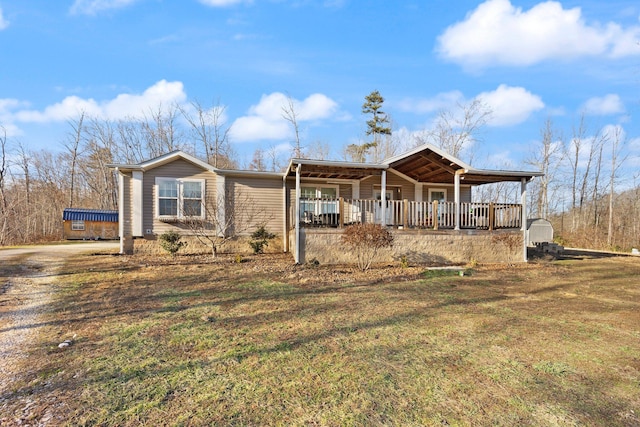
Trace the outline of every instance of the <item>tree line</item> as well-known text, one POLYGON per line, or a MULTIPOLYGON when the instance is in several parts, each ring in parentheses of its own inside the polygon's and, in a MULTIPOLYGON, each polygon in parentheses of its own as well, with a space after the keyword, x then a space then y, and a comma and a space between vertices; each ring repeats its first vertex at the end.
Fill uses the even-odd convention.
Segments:
MULTIPOLYGON (((62 234, 61 214, 65 207, 85 207, 103 209, 117 209, 117 176, 105 165, 121 163, 133 164, 179 149, 222 169, 283 170, 290 157, 324 159, 332 158, 328 145, 317 142, 306 145, 299 126, 297 105, 291 97, 282 108, 282 118, 290 124, 293 137, 288 152, 277 151, 274 147, 256 149, 249 164, 240 164, 229 137, 229 128, 225 120, 225 107, 218 103, 208 106, 193 102, 185 106, 160 106, 139 116, 113 121, 81 114, 68 122, 68 131, 58 150, 30 150, 21 141, 9 140, 0 122, 0 246, 60 239, 62 234)), ((529 217, 549 218, 564 243, 582 247, 627 249, 640 246, 640 188, 636 182, 639 176, 630 176, 626 155, 628 142, 621 127, 613 126, 592 130, 584 117, 568 132, 559 129, 548 119, 541 128, 540 137, 522 165, 496 165, 508 169, 518 168, 538 170, 546 174, 529 184, 529 217)), ((361 112, 368 117, 366 130, 359 143, 346 144, 337 158, 354 162, 378 162, 424 143, 430 143, 467 162, 474 163, 477 150, 482 144, 483 129, 491 117, 491 110, 478 99, 439 112, 430 129, 415 133, 393 131, 393 120, 383 109, 384 99, 378 91, 372 91, 365 99, 361 112)), ((474 189, 474 200, 485 202, 519 202, 519 185, 500 183, 474 189)))

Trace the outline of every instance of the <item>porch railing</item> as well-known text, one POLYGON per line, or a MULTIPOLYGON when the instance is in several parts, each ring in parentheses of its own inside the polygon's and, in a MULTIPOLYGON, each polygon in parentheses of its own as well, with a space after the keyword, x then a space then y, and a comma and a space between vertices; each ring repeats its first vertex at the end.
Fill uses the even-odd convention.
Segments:
MULTIPOLYGON (((452 202, 416 202, 405 200, 386 200, 384 209, 380 200, 364 199, 326 199, 305 198, 300 200, 300 226, 317 227, 342 227, 356 223, 376 223, 399 228, 454 229, 456 225, 456 204, 452 202)), ((462 202, 459 208, 459 228, 464 229, 484 229, 489 230, 522 227, 522 204, 477 203, 462 202)))

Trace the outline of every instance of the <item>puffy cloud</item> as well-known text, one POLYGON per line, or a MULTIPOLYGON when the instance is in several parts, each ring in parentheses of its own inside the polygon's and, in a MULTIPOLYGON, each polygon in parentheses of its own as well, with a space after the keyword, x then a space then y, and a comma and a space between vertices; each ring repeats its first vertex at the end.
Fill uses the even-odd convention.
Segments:
POLYGON ((224 7, 246 2, 246 0, 199 0, 199 2, 206 6, 217 7, 224 7))
POLYGON ((4 18, 2 8, 0 8, 0 30, 2 30, 6 29, 9 25, 9 21, 8 21, 4 18))
POLYGON ((502 84, 494 91, 481 93, 476 97, 490 107, 492 113, 488 124, 492 126, 506 126, 518 124, 524 122, 533 112, 541 110, 545 105, 539 96, 532 93, 521 87, 512 87, 502 84))
POLYGON ((622 113, 626 110, 618 94, 609 94, 602 97, 594 97, 587 100, 583 106, 582 110, 585 114, 594 115, 610 115, 622 113))
POLYGON ((70 13, 74 14, 95 15, 100 12, 113 9, 118 9, 123 8, 137 1, 138 0, 75 0, 70 9, 70 13))
MULTIPOLYGON (((502 84, 494 91, 480 93, 475 97, 492 110, 488 124, 492 126, 505 126, 517 124, 526 120, 532 113, 541 109, 545 106, 540 97, 521 87, 513 87, 502 84)), ((463 113, 459 106, 466 106, 469 102, 460 91, 451 91, 438 94, 432 98, 405 100, 397 104, 400 110, 421 114, 427 114, 439 111, 447 111, 456 116, 463 113)))
MULTIPOLYGON (((230 134, 235 141, 275 140, 289 137, 291 133, 290 123, 283 116, 283 108, 289 108, 289 97, 279 91, 268 95, 263 95, 258 104, 249 108, 248 115, 235 120, 230 129, 230 134)), ((337 111, 337 103, 323 94, 313 94, 301 101, 291 98, 298 123, 315 121, 332 117, 337 111)))
POLYGON ((182 82, 169 82, 162 80, 147 89, 141 94, 120 94, 110 100, 99 102, 91 98, 85 99, 75 96, 66 97, 60 102, 46 107, 43 111, 31 110, 21 110, 14 113, 13 117, 16 121, 27 122, 37 122, 41 123, 67 120, 76 116, 81 112, 85 112, 89 116, 104 119, 115 119, 138 118, 143 116, 151 110, 163 105, 168 105, 174 103, 182 103, 187 101, 182 82))
POLYGON ((507 65, 524 66, 550 59, 570 59, 584 56, 605 55, 616 57, 640 54, 637 48, 637 41, 640 36, 640 26, 635 26, 625 29, 613 22, 603 26, 597 23, 592 25, 585 22, 580 8, 564 9, 560 2, 548 1, 537 4, 527 11, 514 7, 509 0, 487 0, 466 16, 464 21, 449 26, 438 39, 437 49, 444 58, 471 67, 482 67, 492 65, 507 65))
POLYGON ((450 108, 458 103, 464 103, 464 95, 459 91, 450 91, 441 93, 432 98, 424 99, 406 99, 400 102, 397 106, 400 110, 420 114, 430 113, 441 110, 445 110, 450 108))

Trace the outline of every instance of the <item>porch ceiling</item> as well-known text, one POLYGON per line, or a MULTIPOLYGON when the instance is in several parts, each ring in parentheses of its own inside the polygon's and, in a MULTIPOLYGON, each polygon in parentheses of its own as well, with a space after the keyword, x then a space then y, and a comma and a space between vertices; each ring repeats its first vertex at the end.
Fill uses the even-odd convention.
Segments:
MULTIPOLYGON (((336 179, 355 180, 359 180, 371 176, 379 176, 383 173, 381 168, 367 167, 357 167, 346 165, 346 166, 323 164, 310 164, 302 164, 300 176, 304 178, 336 179)), ((296 172, 295 167, 290 167, 288 174, 290 176, 295 176, 296 172)))
POLYGON ((540 172, 507 171, 475 169, 454 157, 447 155, 425 145, 423 149, 415 151, 405 156, 392 159, 388 164, 388 166, 419 182, 430 183, 453 184, 456 171, 460 171, 461 183, 469 185, 477 185, 508 181, 519 182, 523 178, 529 180, 535 176, 541 176, 540 172))

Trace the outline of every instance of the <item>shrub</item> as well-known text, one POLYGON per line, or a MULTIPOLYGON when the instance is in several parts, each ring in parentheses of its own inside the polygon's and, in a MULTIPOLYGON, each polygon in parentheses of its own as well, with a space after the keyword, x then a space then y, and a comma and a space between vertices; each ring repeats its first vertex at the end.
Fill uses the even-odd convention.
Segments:
POLYGON ((181 235, 174 231, 169 231, 164 233, 159 236, 160 244, 162 248, 173 256, 183 247, 187 245, 187 243, 181 240, 181 235))
POLYGON ((253 250, 254 254, 259 254, 264 253, 264 247, 268 246, 269 240, 270 240, 276 237, 276 235, 267 231, 264 225, 262 225, 255 231, 251 235, 251 239, 252 239, 249 243, 253 250))
POLYGON ((366 223, 368 224, 355 224, 347 227, 344 232, 341 238, 343 243, 353 250, 357 258, 358 267, 363 271, 369 269, 379 250, 387 247, 391 247, 393 242, 393 235, 385 228, 378 224, 366 223))

